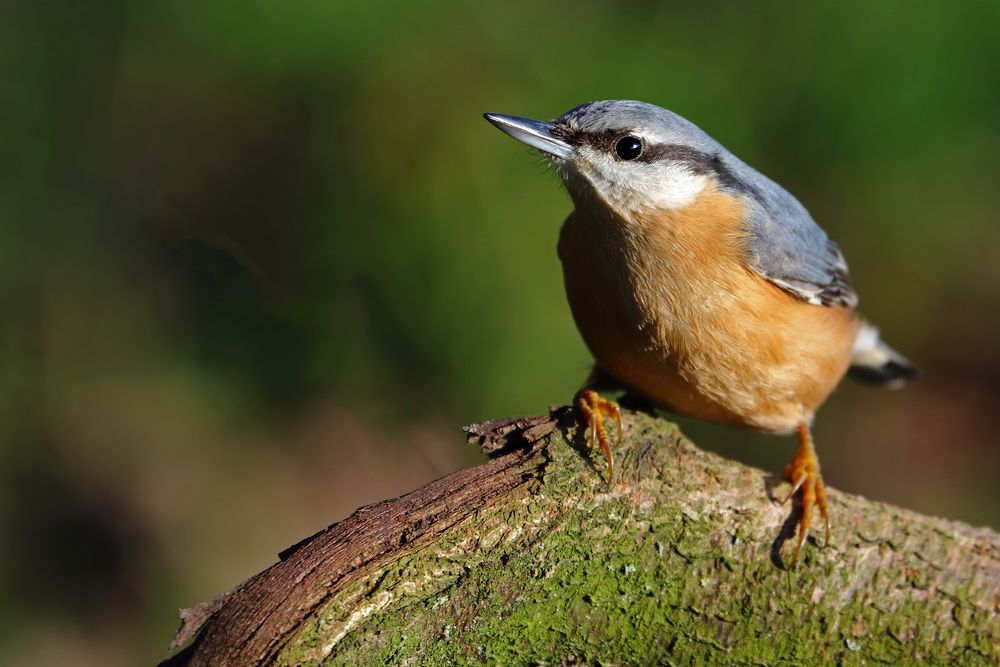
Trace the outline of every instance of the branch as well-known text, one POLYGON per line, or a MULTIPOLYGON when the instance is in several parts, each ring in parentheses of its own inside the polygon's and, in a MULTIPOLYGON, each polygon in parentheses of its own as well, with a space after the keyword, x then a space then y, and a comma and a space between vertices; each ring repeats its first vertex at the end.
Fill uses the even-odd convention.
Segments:
POLYGON ((774 477, 697 449, 670 422, 642 413, 625 412, 626 434, 617 452, 623 481, 609 489, 582 444, 566 407, 547 417, 497 421, 469 427, 468 434, 497 457, 482 465, 455 473, 402 497, 372 505, 281 553, 279 562, 218 599, 182 613, 183 622, 166 665, 435 664, 465 663, 518 664, 636 663, 825 664, 917 661, 995 664, 1000 657, 1000 534, 922 515, 831 490, 832 544, 824 549, 811 542, 793 571, 782 568, 781 545, 793 546, 794 516, 768 499, 774 477))

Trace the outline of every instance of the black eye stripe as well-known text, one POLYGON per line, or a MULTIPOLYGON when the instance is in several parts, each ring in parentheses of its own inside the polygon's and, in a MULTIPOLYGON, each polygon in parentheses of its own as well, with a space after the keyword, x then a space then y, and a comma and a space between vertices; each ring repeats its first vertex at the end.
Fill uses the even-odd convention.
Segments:
MULTIPOLYGON (((690 170, 697 174, 713 174, 722 186, 760 199, 761 195, 750 185, 735 175, 724 162, 719 154, 700 151, 694 148, 678 144, 645 143, 640 155, 631 162, 652 163, 663 161, 683 161, 690 170)), ((618 140, 630 134, 627 130, 619 129, 587 132, 562 126, 558 133, 562 139, 575 146, 588 144, 598 150, 614 155, 615 145, 618 140)))
MULTIPOLYGON (((713 162, 719 158, 680 144, 670 144, 648 143, 644 142, 644 148, 637 161, 648 163, 660 161, 683 161, 689 164, 696 173, 706 173, 713 170, 713 162)), ((616 129, 590 133, 578 132, 568 133, 561 138, 575 145, 586 143, 598 150, 610 153, 614 153, 617 142, 626 137, 637 136, 625 130, 616 129)))
POLYGON ((718 156, 709 154, 687 146, 672 144, 651 144, 641 157, 641 161, 649 163, 661 161, 678 161, 685 162, 696 173, 706 173, 714 171, 717 163, 722 164, 718 156))

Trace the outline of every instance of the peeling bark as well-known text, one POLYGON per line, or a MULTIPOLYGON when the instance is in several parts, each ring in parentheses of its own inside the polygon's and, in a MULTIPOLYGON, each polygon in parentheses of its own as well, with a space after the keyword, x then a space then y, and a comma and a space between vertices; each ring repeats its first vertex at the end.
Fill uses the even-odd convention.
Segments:
POLYGON ((460 471, 402 497, 369 506, 283 552, 278 563, 215 600, 181 613, 184 620, 165 665, 545 664, 862 664, 918 661, 997 665, 1000 655, 1000 534, 926 516, 830 490, 833 542, 824 549, 810 542, 794 570, 784 569, 780 553, 794 531, 794 516, 768 499, 774 477, 695 448, 671 423, 643 413, 625 412, 626 436, 617 450, 622 481, 607 489, 599 456, 591 460, 564 407, 545 417, 499 420, 467 428, 468 435, 496 458, 478 467, 460 471))

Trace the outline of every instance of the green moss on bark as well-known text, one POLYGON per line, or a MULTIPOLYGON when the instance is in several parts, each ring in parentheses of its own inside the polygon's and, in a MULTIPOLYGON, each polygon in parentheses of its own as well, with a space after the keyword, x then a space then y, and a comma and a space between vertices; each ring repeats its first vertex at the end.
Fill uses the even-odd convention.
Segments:
POLYGON ((277 660, 282 665, 482 664, 858 664, 922 661, 991 664, 997 663, 1000 541, 995 533, 918 515, 831 491, 834 532, 831 547, 806 546, 800 564, 792 571, 783 570, 773 548, 789 512, 766 499, 766 474, 697 450, 668 422, 644 414, 628 414, 626 439, 619 451, 624 482, 607 490, 598 465, 554 431, 520 471, 530 481, 423 542, 419 539, 349 577, 283 645, 277 660))

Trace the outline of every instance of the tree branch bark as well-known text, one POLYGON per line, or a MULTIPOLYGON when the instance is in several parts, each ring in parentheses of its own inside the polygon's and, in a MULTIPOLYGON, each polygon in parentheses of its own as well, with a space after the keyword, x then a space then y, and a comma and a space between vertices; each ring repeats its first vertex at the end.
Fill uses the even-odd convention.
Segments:
POLYGON ((809 544, 795 569, 784 570, 780 552, 794 531, 794 516, 768 499, 775 477, 697 449, 669 422, 643 413, 625 412, 626 434, 618 451, 621 482, 607 488, 602 464, 585 449, 566 407, 547 417, 489 422, 466 429, 495 459, 453 474, 402 497, 372 505, 281 553, 278 563, 211 602, 181 613, 183 623, 165 665, 440 664, 464 663, 543 664, 863 664, 920 660, 995 665, 1000 659, 1000 535, 991 530, 924 516, 831 490, 832 545, 809 544))

